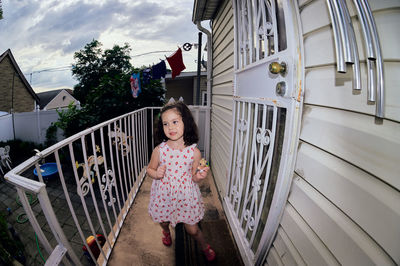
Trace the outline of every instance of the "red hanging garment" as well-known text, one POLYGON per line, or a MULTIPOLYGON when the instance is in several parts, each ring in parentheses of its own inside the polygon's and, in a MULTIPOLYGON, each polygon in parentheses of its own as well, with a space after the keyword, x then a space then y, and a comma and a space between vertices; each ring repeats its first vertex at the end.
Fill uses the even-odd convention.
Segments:
POLYGON ((179 47, 178 49, 174 54, 169 57, 167 57, 167 60, 171 68, 172 72, 172 79, 173 79, 177 76, 186 68, 183 62, 182 53, 181 49, 179 47))

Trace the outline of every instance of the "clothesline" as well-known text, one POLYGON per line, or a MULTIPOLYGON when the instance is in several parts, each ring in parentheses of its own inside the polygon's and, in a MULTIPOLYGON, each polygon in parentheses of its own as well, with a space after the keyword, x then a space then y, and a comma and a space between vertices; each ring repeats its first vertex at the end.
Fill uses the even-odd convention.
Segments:
POLYGON ((137 57, 150 54, 157 53, 165 53, 176 52, 173 50, 170 50, 166 51, 156 51, 139 54, 131 56, 133 57, 137 57))
MULTIPOLYGON (((137 98, 141 91, 141 85, 147 85, 150 81, 150 79, 161 79, 161 77, 165 77, 166 73, 166 65, 164 60, 160 59, 162 61, 155 65, 150 68, 143 69, 137 73, 133 73, 130 78, 131 91, 134 98, 137 98), (140 78, 142 74, 142 78, 143 84, 140 83, 140 78)), ((168 57, 165 56, 168 63, 172 71, 172 80, 181 73, 186 68, 183 62, 182 51, 178 46, 178 50, 174 51, 174 53, 168 57)))

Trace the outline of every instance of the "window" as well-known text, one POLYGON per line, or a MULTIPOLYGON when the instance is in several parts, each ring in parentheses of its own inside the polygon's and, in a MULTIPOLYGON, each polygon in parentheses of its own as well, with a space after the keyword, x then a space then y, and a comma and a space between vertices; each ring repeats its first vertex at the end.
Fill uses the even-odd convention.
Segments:
POLYGON ((202 106, 206 106, 207 104, 207 91, 202 91, 201 94, 201 104, 202 106))

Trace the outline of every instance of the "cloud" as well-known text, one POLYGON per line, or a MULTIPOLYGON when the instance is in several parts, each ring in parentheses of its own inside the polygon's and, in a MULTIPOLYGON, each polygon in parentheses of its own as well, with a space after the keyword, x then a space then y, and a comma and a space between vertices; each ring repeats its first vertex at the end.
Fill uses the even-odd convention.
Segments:
MULTIPOLYGON (((92 1, 65 0, 61 1, 47 0, 36 1, 28 0, 3 0, 4 19, 0 21, 0 54, 10 47, 24 74, 44 68, 56 67, 73 63, 73 54, 95 38, 104 44, 104 48, 110 48, 115 44, 129 43, 132 48, 132 55, 154 51, 176 49, 177 44, 181 45, 186 42, 197 42, 197 29, 191 21, 193 0, 177 0, 173 1, 157 0, 146 1, 114 0, 92 1)), ((69 72, 63 73, 54 72, 52 78, 48 78, 48 87, 53 83, 59 85, 64 81, 69 86, 73 81, 69 72)), ((134 58, 134 61, 146 65, 152 64, 160 55, 149 57, 134 58), (149 58, 147 63, 145 58, 149 58)), ((44 80, 46 75, 41 73, 40 84, 47 84, 44 80)))

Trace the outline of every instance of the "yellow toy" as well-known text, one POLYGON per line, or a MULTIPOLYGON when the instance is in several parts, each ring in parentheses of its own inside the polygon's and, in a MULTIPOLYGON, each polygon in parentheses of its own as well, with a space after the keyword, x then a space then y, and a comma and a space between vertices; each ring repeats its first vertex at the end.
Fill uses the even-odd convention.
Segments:
POLYGON ((202 158, 199 163, 199 166, 197 167, 197 171, 203 172, 203 170, 204 168, 209 166, 209 164, 205 158, 202 158))

